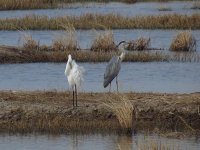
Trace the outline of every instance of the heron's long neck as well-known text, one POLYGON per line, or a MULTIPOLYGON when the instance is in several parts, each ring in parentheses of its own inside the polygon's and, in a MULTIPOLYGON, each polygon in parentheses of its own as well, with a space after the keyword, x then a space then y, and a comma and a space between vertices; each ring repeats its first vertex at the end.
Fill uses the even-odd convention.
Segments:
POLYGON ((119 57, 122 62, 125 56, 125 53, 123 51, 119 57))

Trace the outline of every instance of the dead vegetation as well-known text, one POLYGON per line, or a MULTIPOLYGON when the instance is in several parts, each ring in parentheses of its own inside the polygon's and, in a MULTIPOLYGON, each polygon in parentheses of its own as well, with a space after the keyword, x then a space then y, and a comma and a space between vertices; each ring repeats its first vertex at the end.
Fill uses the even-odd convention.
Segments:
POLYGON ((171 51, 196 51, 196 39, 193 37, 191 32, 189 31, 183 31, 185 32, 181 32, 177 34, 177 35, 172 42, 170 48, 171 51))
POLYGON ((200 9, 200 1, 194 1, 193 4, 192 9, 200 9))
POLYGON ((116 46, 114 42, 114 37, 112 31, 108 30, 106 30, 102 32, 96 32, 96 36, 93 41, 90 49, 92 51, 96 51, 94 52, 101 51, 108 52, 110 51, 117 50, 116 46))
MULTIPOLYGON (((110 1, 106 0, 78 0, 74 1, 70 0, 0 0, 0 10, 10 10, 27 9, 38 9, 55 8, 60 8, 66 5, 67 4, 79 2, 81 3, 92 2, 97 2, 106 3, 110 1)), ((159 0, 112 0, 109 2, 116 2, 131 3, 141 2, 157 1, 161 1, 159 0)), ((172 0, 164 0, 167 1, 174 1, 172 0)))
POLYGON ((48 8, 52 7, 51 8, 56 6, 55 3, 57 1, 53 0, 0 0, 0 10, 9 10, 24 9, 35 9, 48 8))
MULTIPOLYGON (((79 62, 102 62, 109 61, 113 55, 118 55, 118 53, 114 51, 109 52, 105 52, 101 51, 97 52, 89 51, 91 52, 85 51, 65 51, 53 50, 49 47, 44 47, 44 49, 41 49, 41 47, 37 50, 30 50, 22 48, 4 46, 0 46, 0 62, 1 64, 6 63, 23 63, 44 62, 66 62, 68 54, 70 54, 79 62)), ((160 52, 140 51, 136 51, 132 52, 128 52, 130 53, 125 57, 124 61, 127 62, 142 62, 163 61, 168 61, 187 62, 199 62, 200 60, 200 55, 197 53, 180 53, 168 54, 160 52)))
POLYGON ((35 50, 39 49, 40 45, 39 44, 39 40, 38 42, 33 39, 32 36, 33 35, 31 35, 27 33, 28 34, 24 34, 22 37, 22 47, 27 50, 35 50))
POLYGON ((118 94, 114 94, 114 95, 106 97, 107 101, 105 104, 109 109, 111 109, 116 116, 117 120, 118 120, 120 125, 121 125, 122 129, 128 132, 132 133, 134 120, 133 121, 134 107, 130 100, 124 95, 118 94))
POLYGON ((107 133, 112 132, 124 132, 122 128, 128 128, 132 127, 132 123, 134 123, 134 129, 138 131, 151 131, 156 133, 173 132, 179 132, 195 134, 200 130, 199 124, 200 124, 199 116, 200 98, 200 93, 186 94, 167 94, 145 93, 124 93, 121 95, 110 93, 80 93, 80 100, 79 107, 75 109, 72 106, 71 99, 72 97, 69 92, 65 92, 47 91, 43 92, 39 91, 35 92, 24 92, 0 91, 0 103, 1 107, 0 114, 0 132, 18 132, 23 133, 32 132, 55 133, 63 133, 78 132, 82 133, 95 132, 107 133), (132 120, 133 105, 137 115, 136 119, 132 120), (108 97, 112 97, 110 102, 108 97), (108 104, 110 109, 104 104, 108 104))
POLYGON ((66 25, 62 27, 64 27, 64 31, 63 34, 58 35, 54 40, 52 45, 52 49, 57 51, 58 50, 64 51, 68 51, 79 50, 80 49, 78 43, 76 35, 77 34, 75 28, 72 26, 68 25, 66 26, 66 25))
POLYGON ((172 9, 170 7, 163 5, 159 7, 158 10, 161 11, 172 11, 172 9))
POLYGON ((129 41, 126 47, 126 50, 132 51, 136 51, 147 50, 150 48, 150 38, 147 38, 149 39, 142 37, 140 37, 135 40, 129 41))
POLYGON ((86 14, 78 16, 69 16, 50 18, 46 16, 38 16, 32 15, 21 18, 12 18, 0 19, 0 30, 60 30, 64 28, 59 24, 71 24, 76 29, 132 29, 200 29, 200 14, 196 13, 198 14, 189 15, 167 14, 168 15, 145 16, 127 17, 114 14, 108 14, 104 15, 100 14, 86 14))

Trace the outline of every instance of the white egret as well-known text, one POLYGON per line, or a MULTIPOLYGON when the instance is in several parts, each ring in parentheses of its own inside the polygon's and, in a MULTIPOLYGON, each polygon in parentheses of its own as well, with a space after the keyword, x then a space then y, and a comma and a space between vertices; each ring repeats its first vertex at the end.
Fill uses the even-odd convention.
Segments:
POLYGON ((69 53, 68 58, 68 60, 66 65, 65 72, 64 72, 67 77, 69 85, 73 92, 73 106, 78 106, 77 102, 78 92, 79 89, 83 80, 83 78, 84 68, 78 65, 75 61, 75 59, 74 61, 69 53), (74 100, 76 97, 76 103, 74 100))

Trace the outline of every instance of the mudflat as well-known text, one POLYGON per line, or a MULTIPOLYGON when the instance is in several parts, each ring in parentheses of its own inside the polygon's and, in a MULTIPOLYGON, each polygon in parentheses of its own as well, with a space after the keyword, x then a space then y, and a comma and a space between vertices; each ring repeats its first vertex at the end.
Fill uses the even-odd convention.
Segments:
MULTIPOLYGON (((110 102, 107 100, 111 97, 119 95, 115 93, 79 93, 78 98, 78 107, 73 107, 72 102, 72 95, 69 91, 65 92, 49 91, 36 91, 32 92, 10 91, 0 91, 0 132, 18 132, 22 133, 33 132, 58 133, 81 132, 120 132, 121 128, 114 112, 105 105, 110 102)), ((185 132, 196 133, 200 131, 200 93, 182 94, 151 93, 121 93, 120 95, 126 96, 128 100, 130 100, 134 107, 133 123, 133 127, 136 131, 171 132, 185 132)))

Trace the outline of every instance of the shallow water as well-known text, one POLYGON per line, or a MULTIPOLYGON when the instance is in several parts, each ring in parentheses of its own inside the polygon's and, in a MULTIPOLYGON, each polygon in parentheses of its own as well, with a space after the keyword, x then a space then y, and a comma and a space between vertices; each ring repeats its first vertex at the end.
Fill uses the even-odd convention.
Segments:
MULTIPOLYGON (((155 92, 178 93, 183 93, 200 92, 200 63, 192 63, 164 62, 136 63, 124 63, 123 61, 121 70, 118 78, 119 84, 119 90, 122 92, 134 91, 137 92, 155 92)), ((67 79, 64 75, 65 63, 31 63, 29 64, 8 64, 0 65, 0 90, 27 90, 25 91, 34 90, 61 90, 61 91, 69 89, 67 79)), ((108 86, 105 90, 103 87, 103 78, 105 69, 107 63, 77 63, 85 68, 86 72, 84 76, 84 82, 81 88, 81 91, 86 92, 106 92, 110 89, 108 86)), ((112 91, 116 91, 115 79, 112 84, 112 91)))
POLYGON ((197 9, 191 9, 193 2, 191 1, 187 2, 185 1, 183 2, 152 2, 140 3, 130 4, 114 2, 108 3, 86 3, 84 4, 78 3, 64 6, 63 8, 55 9, 49 9, 29 10, 17 10, 13 11, 11 10, 5 11, 1 11, 0 14, 0 18, 10 18, 23 17, 29 15, 45 15, 49 17, 66 16, 72 15, 75 16, 79 16, 83 14, 90 13, 98 13, 103 14, 116 13, 124 16, 128 16, 149 15, 170 14, 186 14, 190 15, 194 13, 198 13, 200 11, 197 9), (159 11, 159 8, 164 8, 169 8, 172 10, 168 11, 159 11))
POLYGON ((0 145, 1 149, 6 150, 36 150, 41 149, 45 150, 46 149, 51 150, 55 149, 64 150, 86 150, 90 149, 101 150, 110 150, 121 149, 119 150, 143 149, 148 147, 152 148, 151 145, 161 147, 164 149, 172 149, 179 150, 177 149, 186 150, 200 150, 200 140, 195 138, 181 139, 182 140, 176 139, 171 139, 160 137, 156 135, 151 135, 147 136, 141 134, 130 137, 123 135, 103 135, 99 134, 83 135, 78 135, 74 134, 70 135, 61 135, 55 136, 49 135, 51 136, 45 135, 9 135, 0 135, 0 145))
MULTIPOLYGON (((180 32, 182 31, 179 30, 112 30, 113 32, 114 39, 116 43, 121 41, 124 40, 128 41, 139 38, 140 37, 150 38, 151 40, 151 47, 154 48, 161 48, 167 50, 168 50, 172 41, 176 35, 180 32)), ((33 39, 37 41, 39 41, 40 45, 44 44, 49 45, 51 45, 53 40, 63 35, 63 31, 19 31, 0 31, 0 45, 9 45, 18 46, 22 45, 23 41, 23 35, 26 34, 32 35, 33 39)), ((91 46, 93 41, 96 36, 96 32, 91 30, 77 30, 77 35, 76 33, 78 43, 79 43, 80 48, 84 49, 92 47, 91 46)), ((193 36, 194 36, 197 41, 197 51, 199 51, 200 53, 200 30, 194 30, 192 31, 191 31, 193 36)), ((104 32, 102 31, 97 31, 100 32, 104 32)))

